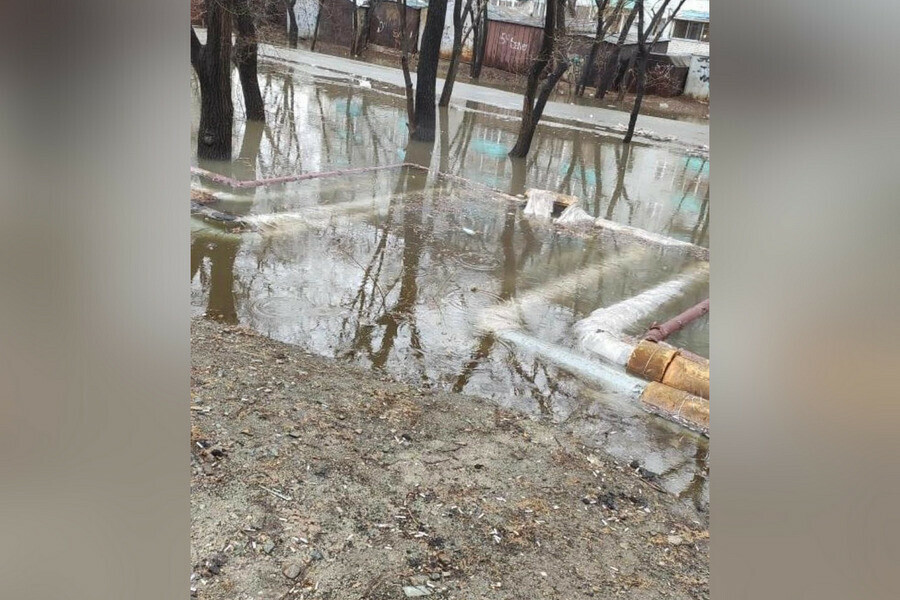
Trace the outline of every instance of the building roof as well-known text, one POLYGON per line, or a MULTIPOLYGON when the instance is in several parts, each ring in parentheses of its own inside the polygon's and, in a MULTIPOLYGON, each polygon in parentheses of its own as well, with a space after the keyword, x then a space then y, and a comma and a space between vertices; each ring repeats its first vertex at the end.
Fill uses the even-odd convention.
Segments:
MULTIPOLYGON (((427 8, 429 4, 427 0, 406 0, 407 8, 414 9, 418 10, 419 9, 427 8)), ((371 0, 363 0, 361 4, 365 6, 371 6, 372 4, 371 0)), ((402 4, 402 0, 382 0, 388 2, 393 2, 398 4, 402 4)))
POLYGON ((710 20, 708 11, 689 10, 681 10, 676 14, 675 18, 681 20, 705 22, 709 22, 710 20))
POLYGON ((488 18, 491 20, 525 25, 542 28, 545 20, 541 17, 536 17, 530 16, 520 9, 509 7, 490 5, 489 3, 488 8, 488 18))

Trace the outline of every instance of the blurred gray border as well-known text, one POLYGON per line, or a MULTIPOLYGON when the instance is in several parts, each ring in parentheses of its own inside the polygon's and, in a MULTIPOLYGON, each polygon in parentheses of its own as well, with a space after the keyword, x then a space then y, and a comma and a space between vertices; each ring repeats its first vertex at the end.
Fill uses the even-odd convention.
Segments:
POLYGON ((133 3, 91 1, 6 3, 0 28, 0 179, 5 190, 0 195, 0 510, 2 596, 8 598, 186 598, 189 590, 189 252, 188 209, 190 125, 188 3, 184 0, 133 3))

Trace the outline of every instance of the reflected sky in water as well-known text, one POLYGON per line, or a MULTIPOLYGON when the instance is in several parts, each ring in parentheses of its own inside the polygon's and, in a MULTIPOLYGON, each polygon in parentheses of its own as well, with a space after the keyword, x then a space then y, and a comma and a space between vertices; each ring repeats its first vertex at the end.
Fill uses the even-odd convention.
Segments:
MULTIPOLYGON (((534 186, 577 195, 590 213, 704 245, 708 237, 708 162, 663 148, 635 145, 627 150, 615 139, 559 126, 541 126, 528 160, 512 162, 505 155, 514 138, 515 121, 473 110, 450 110, 440 114, 441 134, 433 148, 407 144, 402 99, 380 92, 275 73, 260 75, 269 117, 265 127, 236 120, 234 161, 198 165, 242 180, 407 161, 433 167, 431 172, 403 169, 234 191, 195 180, 196 184, 223 197, 216 208, 244 215, 259 225, 259 231, 234 235, 193 219, 191 265, 193 314, 250 326, 265 334, 316 353, 389 373, 417 385, 479 395, 497 404, 553 420, 623 460, 637 458, 662 477, 665 488, 700 505, 708 501, 706 441, 582 381, 524 349, 508 345, 478 327, 479 318, 487 309, 528 296, 541 298, 516 314, 522 329, 529 336, 560 348, 581 352, 572 326, 596 309, 630 297, 693 268, 695 260, 683 252, 636 245, 592 232, 569 231, 523 217, 520 205, 480 187, 439 176, 438 171, 454 174, 514 195, 534 186), (562 280, 567 282, 563 293, 541 294, 562 280)), ((708 318, 680 331, 676 343, 699 354, 708 354, 708 318)), ((659 310, 671 316, 708 296, 708 281, 702 281, 659 310)), ((646 318, 627 333, 640 334, 654 319, 646 318)), ((237 89, 236 112, 242 111, 237 89)))

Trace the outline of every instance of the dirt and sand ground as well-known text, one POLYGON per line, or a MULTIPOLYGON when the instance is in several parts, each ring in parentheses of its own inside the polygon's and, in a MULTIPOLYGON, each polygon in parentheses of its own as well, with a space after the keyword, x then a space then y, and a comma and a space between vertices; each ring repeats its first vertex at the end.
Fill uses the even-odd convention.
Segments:
POLYGON ((192 322, 191 495, 192 596, 209 599, 399 599, 429 595, 443 599, 709 598, 708 517, 661 491, 640 464, 620 464, 548 423, 496 409, 480 399, 455 394, 418 390, 348 365, 310 355, 244 329, 196 319, 192 322))

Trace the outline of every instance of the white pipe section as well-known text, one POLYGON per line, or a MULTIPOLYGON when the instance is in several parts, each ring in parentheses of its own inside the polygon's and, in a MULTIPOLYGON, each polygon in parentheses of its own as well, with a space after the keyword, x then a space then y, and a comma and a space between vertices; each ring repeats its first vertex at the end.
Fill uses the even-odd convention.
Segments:
POLYGON ((600 385, 603 389, 623 394, 631 398, 639 397, 647 382, 615 369, 598 361, 593 361, 579 354, 560 346, 542 341, 531 336, 520 330, 503 330, 496 333, 498 339, 511 343, 523 349, 539 355, 542 359, 583 379, 600 385))
POLYGON ((690 251, 692 255, 704 260, 709 260, 709 249, 704 247, 630 226, 621 224, 602 218, 597 218, 594 222, 595 226, 618 233, 649 242, 653 244, 667 247, 680 248, 690 251))
POLYGON ((644 255, 646 249, 639 247, 634 247, 629 249, 616 260, 586 267, 555 280, 541 287, 530 290, 506 302, 489 307, 483 310, 476 321, 476 327, 487 332, 495 332, 506 329, 520 329, 524 325, 521 315, 533 306, 547 303, 569 296, 586 282, 595 282, 607 272, 628 268, 644 255))
POLYGON ((250 215, 241 218, 243 222, 256 226, 263 233, 270 234, 328 225, 331 219, 338 216, 363 216, 385 210, 389 203, 389 197, 382 198, 371 198, 335 204, 317 205, 306 207, 300 210, 287 212, 250 215))
POLYGON ((683 294, 687 288, 704 278, 708 278, 708 264, 704 263, 687 273, 677 278, 660 284, 637 295, 608 307, 603 307, 594 311, 588 316, 575 324, 574 329, 582 347, 617 365, 625 366, 636 345, 625 338, 624 331, 632 327, 641 320, 653 314, 664 304, 683 294))

